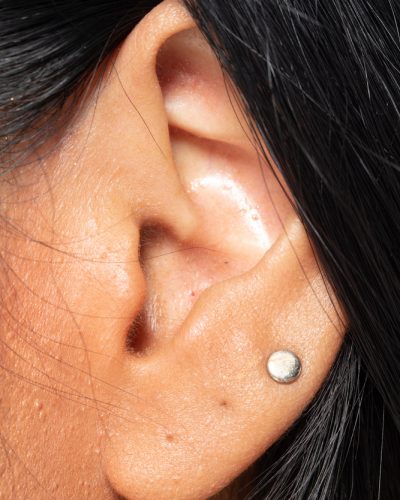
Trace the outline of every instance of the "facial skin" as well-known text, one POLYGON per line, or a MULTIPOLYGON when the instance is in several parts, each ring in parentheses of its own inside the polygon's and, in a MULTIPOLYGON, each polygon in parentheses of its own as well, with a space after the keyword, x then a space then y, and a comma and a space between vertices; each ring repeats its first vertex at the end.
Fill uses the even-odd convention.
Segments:
POLYGON ((292 424, 320 387, 340 347, 343 332, 303 228, 271 169, 256 152, 238 106, 230 98, 219 65, 181 6, 175 1, 165 1, 152 11, 135 29, 105 65, 100 87, 91 93, 68 128, 33 155, 31 164, 22 166, 3 178, 0 186, 1 222, 1 375, 0 498, 81 498, 108 499, 119 495, 134 499, 197 499, 211 497, 246 469, 292 424), (265 366, 269 353, 279 348, 293 349, 303 362, 301 379, 288 386, 278 385, 268 377, 265 366))

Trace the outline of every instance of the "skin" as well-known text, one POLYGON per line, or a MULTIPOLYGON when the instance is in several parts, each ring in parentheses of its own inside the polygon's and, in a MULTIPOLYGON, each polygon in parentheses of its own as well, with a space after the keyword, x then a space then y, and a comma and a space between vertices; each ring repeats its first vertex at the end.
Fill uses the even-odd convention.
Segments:
POLYGON ((273 167, 258 156, 238 107, 229 97, 221 69, 184 10, 176 1, 165 1, 147 15, 102 68, 104 72, 68 127, 33 154, 30 163, 9 173, 1 182, 1 304, 0 361, 2 368, 1 399, 0 498, 69 498, 200 499, 217 493, 251 465, 297 418, 321 385, 340 347, 343 331, 303 228, 273 173, 273 167), (269 353, 282 348, 292 349, 302 360, 303 370, 299 381, 287 386, 278 385, 267 376, 265 365, 269 353))

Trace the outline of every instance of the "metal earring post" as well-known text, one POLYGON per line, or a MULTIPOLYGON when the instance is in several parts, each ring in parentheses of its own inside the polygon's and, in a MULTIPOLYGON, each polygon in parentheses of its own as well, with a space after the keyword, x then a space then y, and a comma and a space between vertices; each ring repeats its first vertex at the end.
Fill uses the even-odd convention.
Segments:
POLYGON ((296 380, 300 375, 302 367, 301 362, 297 355, 291 351, 286 349, 273 352, 269 357, 267 363, 267 370, 272 379, 277 382, 283 384, 287 384, 296 380))

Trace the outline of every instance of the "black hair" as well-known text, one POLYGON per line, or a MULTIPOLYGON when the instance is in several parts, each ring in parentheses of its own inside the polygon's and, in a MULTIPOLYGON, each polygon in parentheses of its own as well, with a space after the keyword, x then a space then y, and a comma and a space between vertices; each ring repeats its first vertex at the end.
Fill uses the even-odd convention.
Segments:
MULTIPOLYGON (((184 2, 238 90, 251 126, 262 140, 261 147, 268 149, 287 184, 325 276, 345 314, 347 331, 340 353, 323 387, 298 421, 256 464, 257 473, 247 494, 248 498, 289 499, 400 499, 400 277, 399 248, 400 240, 400 30, 400 5, 390 0, 361 1, 355 0, 188 0, 184 2)), ((0 134, 3 168, 13 168, 23 156, 24 144, 39 144, 62 115, 68 98, 82 89, 92 71, 126 36, 138 20, 158 1, 88 0, 84 2, 60 0, 34 2, 0 0, 0 134)))
POLYGON ((345 312, 348 328, 342 351, 326 383, 313 403, 287 436, 262 458, 268 475, 256 485, 270 499, 314 498, 345 499, 400 498, 400 390, 400 265, 399 261, 400 225, 400 146, 399 134, 400 76, 400 5, 389 0, 380 0, 372 3, 355 0, 308 1, 284 0, 225 2, 189 0, 190 9, 245 102, 247 112, 274 158, 288 185, 325 275, 345 312))

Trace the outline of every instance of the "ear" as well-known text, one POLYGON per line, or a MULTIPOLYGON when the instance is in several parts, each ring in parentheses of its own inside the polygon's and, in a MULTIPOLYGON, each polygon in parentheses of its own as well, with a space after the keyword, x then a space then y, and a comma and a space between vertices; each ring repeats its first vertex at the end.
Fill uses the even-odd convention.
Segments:
POLYGON ((90 364, 94 377, 107 383, 94 385, 97 399, 111 405, 114 411, 100 413, 106 430, 102 444, 103 463, 109 480, 118 493, 129 498, 205 498, 217 492, 248 467, 294 422, 322 384, 341 344, 340 325, 305 232, 271 168, 254 149, 246 123, 228 90, 229 85, 214 57, 180 3, 167 0, 150 12, 127 38, 108 65, 104 84, 96 102, 94 119, 90 113, 79 123, 78 130, 90 129, 85 155, 93 176, 98 174, 98 186, 92 200, 98 220, 107 220, 109 229, 103 247, 106 257, 116 251, 120 263, 118 269, 111 263, 96 268, 96 279, 102 283, 96 302, 104 320, 82 319, 81 327, 87 334, 87 350, 95 352, 106 346, 111 359, 93 357, 90 364), (302 375, 291 385, 279 385, 267 373, 266 364, 270 353, 286 348, 296 353, 302 362, 302 375))

